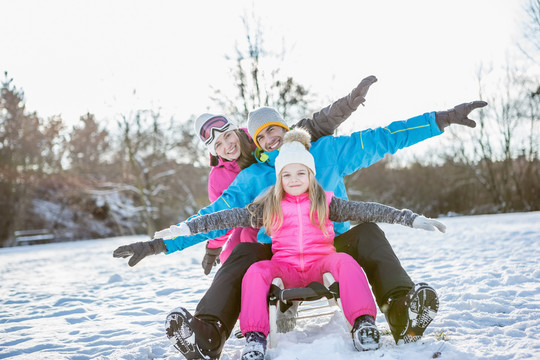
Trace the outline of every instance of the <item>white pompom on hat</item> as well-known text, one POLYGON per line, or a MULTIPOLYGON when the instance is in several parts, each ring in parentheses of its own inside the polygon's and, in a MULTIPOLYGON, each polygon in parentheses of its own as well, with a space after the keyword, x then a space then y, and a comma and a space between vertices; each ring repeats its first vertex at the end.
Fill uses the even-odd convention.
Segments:
POLYGON ((228 131, 238 129, 238 126, 231 122, 224 115, 216 115, 208 113, 202 114, 196 119, 194 127, 195 132, 198 137, 207 147, 210 153, 215 156, 217 155, 215 149, 215 143, 222 134, 228 131), (211 121, 217 124, 213 127, 211 121))
POLYGON ((260 146, 257 141, 257 135, 265 128, 269 126, 274 125, 280 126, 288 130, 289 128, 282 116, 273 108, 269 107, 261 107, 252 111, 248 115, 248 131, 254 142, 255 142, 256 146, 260 148, 260 146))
POLYGON ((314 176, 316 173, 314 157, 309 151, 311 144, 311 135, 304 129, 300 128, 296 128, 286 133, 283 139, 283 144, 280 149, 275 161, 275 165, 276 177, 278 178, 283 168, 288 164, 299 163, 304 165, 313 171, 314 176))

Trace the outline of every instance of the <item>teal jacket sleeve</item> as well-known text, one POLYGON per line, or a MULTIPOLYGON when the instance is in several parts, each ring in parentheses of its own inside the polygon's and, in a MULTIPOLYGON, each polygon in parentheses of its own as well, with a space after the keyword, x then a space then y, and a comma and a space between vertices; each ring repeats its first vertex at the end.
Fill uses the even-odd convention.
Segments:
MULTIPOLYGON (((201 209, 196 215, 190 217, 188 220, 201 215, 210 214, 223 210, 234 208, 242 208, 251 203, 260 192, 259 189, 267 187, 265 177, 260 175, 258 169, 257 163, 240 172, 234 181, 222 194, 216 201, 206 207, 201 209)), ((209 239, 213 239, 226 234, 229 229, 216 230, 189 236, 184 236, 164 241, 168 250, 167 254, 187 248, 209 239)))
POLYGON ((380 160, 387 154, 393 154, 398 150, 415 144, 429 138, 439 135, 443 133, 438 127, 435 121, 435 113, 431 112, 402 121, 393 122, 387 126, 374 129, 369 129, 353 133, 351 136, 337 137, 333 137, 333 152, 337 157, 341 175, 348 175, 358 170, 369 166, 380 160))

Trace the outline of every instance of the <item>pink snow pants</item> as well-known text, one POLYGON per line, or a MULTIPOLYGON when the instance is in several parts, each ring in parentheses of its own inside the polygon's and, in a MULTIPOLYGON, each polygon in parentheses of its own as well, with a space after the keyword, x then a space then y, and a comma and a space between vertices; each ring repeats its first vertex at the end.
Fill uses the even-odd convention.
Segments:
POLYGON ((283 280, 285 288, 302 287, 313 281, 323 282, 322 275, 326 272, 330 272, 339 283, 340 295, 344 314, 348 322, 352 325, 357 317, 363 315, 372 315, 375 319, 377 310, 367 279, 361 267, 350 255, 343 253, 334 253, 323 256, 310 268, 302 272, 290 264, 272 260, 260 261, 250 266, 243 279, 242 284, 240 327, 243 334, 254 331, 261 332, 267 336, 270 330, 267 298, 272 280, 278 276, 283 280))

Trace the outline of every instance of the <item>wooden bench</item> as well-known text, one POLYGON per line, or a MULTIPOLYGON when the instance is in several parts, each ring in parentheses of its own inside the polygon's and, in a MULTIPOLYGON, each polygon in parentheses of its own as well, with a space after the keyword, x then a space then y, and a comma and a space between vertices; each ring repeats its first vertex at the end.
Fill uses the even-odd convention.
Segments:
POLYGON ((50 230, 46 229, 35 229, 33 230, 23 230, 15 231, 14 233, 17 245, 31 245, 49 243, 55 241, 55 236, 50 230))

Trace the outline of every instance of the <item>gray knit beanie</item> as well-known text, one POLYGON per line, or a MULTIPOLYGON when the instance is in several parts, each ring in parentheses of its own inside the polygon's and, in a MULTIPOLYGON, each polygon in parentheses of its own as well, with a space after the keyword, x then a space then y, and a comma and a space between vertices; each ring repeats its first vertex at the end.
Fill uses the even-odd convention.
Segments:
POLYGON ((273 108, 269 107, 262 107, 257 109, 250 112, 248 116, 248 131, 253 140, 258 147, 260 147, 256 139, 258 134, 265 128, 271 125, 275 125, 280 126, 289 131, 289 128, 282 116, 273 108))

